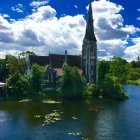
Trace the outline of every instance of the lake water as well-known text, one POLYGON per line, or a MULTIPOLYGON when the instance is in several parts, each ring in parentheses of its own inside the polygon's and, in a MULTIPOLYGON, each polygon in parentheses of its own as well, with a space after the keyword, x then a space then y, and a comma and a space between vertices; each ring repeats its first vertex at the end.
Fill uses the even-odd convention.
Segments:
POLYGON ((132 86, 128 85, 129 86, 125 86, 125 90, 129 95, 131 99, 124 101, 117 101, 106 99, 88 99, 81 101, 64 101, 61 103, 58 102, 54 104, 53 102, 49 101, 43 101, 45 102, 39 101, 21 102, 14 100, 0 101, 0 140, 61 140, 82 140, 80 139, 87 140, 140 140, 140 87, 136 86, 132 86), (45 121, 45 115, 48 120, 45 121))

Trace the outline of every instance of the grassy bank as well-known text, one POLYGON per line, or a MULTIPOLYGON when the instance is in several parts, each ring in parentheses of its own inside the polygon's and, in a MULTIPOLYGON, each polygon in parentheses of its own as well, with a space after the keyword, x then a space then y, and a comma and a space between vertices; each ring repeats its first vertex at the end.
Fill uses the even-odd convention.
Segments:
POLYGON ((140 79, 136 80, 128 80, 127 79, 126 84, 136 85, 140 85, 140 79))

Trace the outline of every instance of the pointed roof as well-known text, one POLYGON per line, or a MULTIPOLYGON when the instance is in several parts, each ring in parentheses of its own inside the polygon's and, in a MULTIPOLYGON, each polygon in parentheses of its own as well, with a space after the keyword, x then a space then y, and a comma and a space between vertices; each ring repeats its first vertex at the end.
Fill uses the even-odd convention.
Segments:
POLYGON ((139 62, 140 58, 138 54, 137 60, 138 60, 139 62))
POLYGON ((93 19, 92 9, 92 5, 90 2, 89 6, 88 17, 86 28, 85 38, 84 36, 84 38, 90 41, 96 41, 96 38, 94 32, 93 19))
POLYGON ((65 52, 65 58, 62 68, 66 66, 68 66, 67 61, 67 49, 65 52))
MULTIPOLYGON (((49 66, 50 64, 50 59, 51 57, 52 68, 62 68, 65 58, 65 55, 55 54, 50 54, 50 56, 29 56, 30 65, 32 66, 32 65, 36 63, 37 64, 43 66, 47 66, 45 65, 49 66)), ((75 66, 79 68, 81 68, 81 56, 79 55, 67 55, 67 64, 70 66, 75 66)))

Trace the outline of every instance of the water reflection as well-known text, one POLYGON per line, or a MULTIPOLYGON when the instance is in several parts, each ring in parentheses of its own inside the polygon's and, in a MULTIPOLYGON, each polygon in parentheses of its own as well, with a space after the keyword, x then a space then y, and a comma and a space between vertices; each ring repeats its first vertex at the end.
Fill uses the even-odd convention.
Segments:
POLYGON ((140 128, 140 113, 139 109, 140 103, 140 87, 132 86, 126 86, 126 91, 131 97, 129 100, 122 102, 106 99, 98 99, 88 98, 82 101, 70 101, 66 100, 58 103, 54 103, 54 101, 49 101, 49 102, 44 99, 45 103, 41 101, 19 102, 18 100, 14 100, 0 101, 0 139, 9 140, 17 138, 18 139, 30 139, 39 140, 37 139, 43 140, 47 139, 48 140, 79 140, 84 137, 93 140, 102 140, 106 139, 115 140, 122 139, 120 140, 129 139, 134 139, 136 140, 140 138, 139 130, 140 128), (53 123, 44 124, 45 116, 49 120, 50 118, 49 114, 53 114, 51 113, 55 112, 59 113, 54 115, 52 120, 57 119, 58 114, 60 114, 60 120, 53 123))

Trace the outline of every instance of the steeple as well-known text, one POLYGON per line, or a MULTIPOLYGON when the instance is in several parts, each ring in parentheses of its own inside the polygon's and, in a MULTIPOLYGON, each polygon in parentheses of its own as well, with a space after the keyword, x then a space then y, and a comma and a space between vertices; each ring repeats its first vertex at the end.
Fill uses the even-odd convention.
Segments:
POLYGON ((90 41, 96 41, 96 38, 94 34, 94 28, 93 23, 94 19, 93 21, 92 7, 92 4, 91 1, 89 5, 88 18, 86 27, 86 31, 84 39, 86 39, 90 41))
POLYGON ((49 67, 52 68, 52 57, 49 51, 49 56, 50 62, 49 67))
POLYGON ((138 54, 137 61, 140 61, 140 58, 138 54))
POLYGON ((97 42, 94 32, 93 19, 92 10, 92 6, 91 1, 89 5, 88 16, 86 28, 85 36, 83 40, 82 51, 82 58, 81 56, 82 62, 82 66, 83 74, 84 74, 86 78, 86 82, 92 84, 97 84, 98 73, 97 68, 98 70, 97 61, 97 42))
POLYGON ((65 52, 65 59, 62 67, 68 66, 67 61, 67 49, 65 52))

